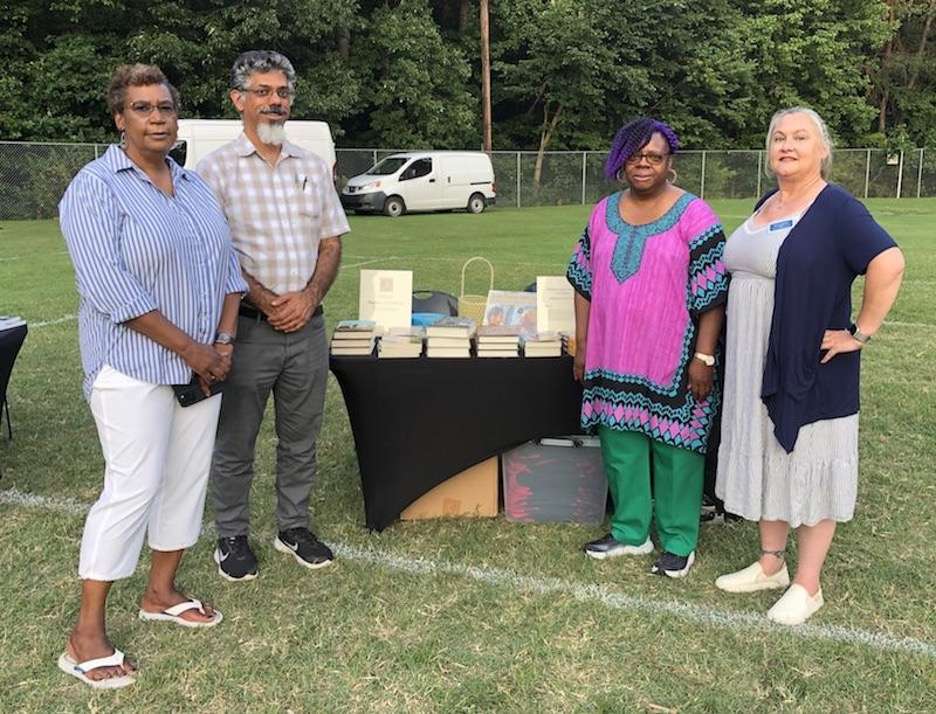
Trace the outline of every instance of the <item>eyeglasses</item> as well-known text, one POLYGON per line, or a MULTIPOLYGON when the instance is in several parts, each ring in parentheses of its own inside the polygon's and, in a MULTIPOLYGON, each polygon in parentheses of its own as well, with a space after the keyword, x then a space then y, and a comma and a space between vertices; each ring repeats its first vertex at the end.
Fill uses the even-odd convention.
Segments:
POLYGON ((256 89, 238 89, 238 91, 246 93, 251 93, 262 99, 268 98, 274 93, 281 99, 292 99, 295 95, 295 91, 285 87, 281 87, 274 90, 268 87, 263 87, 256 89))
POLYGON ((160 115, 170 117, 177 115, 177 108, 170 102, 162 102, 155 104, 143 101, 129 103, 129 108, 137 115, 144 118, 148 117, 156 110, 160 115))
POLYGON ((660 166, 670 154, 669 153, 663 154, 652 152, 640 152, 631 155, 626 161, 626 165, 636 165, 645 159, 651 166, 660 166))

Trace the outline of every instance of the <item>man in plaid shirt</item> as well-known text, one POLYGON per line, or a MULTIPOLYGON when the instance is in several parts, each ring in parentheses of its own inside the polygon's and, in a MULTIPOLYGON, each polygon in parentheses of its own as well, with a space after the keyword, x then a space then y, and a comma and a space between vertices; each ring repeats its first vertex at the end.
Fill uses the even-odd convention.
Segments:
POLYGON ((239 55, 232 68, 230 98, 242 117, 244 131, 238 138, 202 159, 196 171, 213 187, 229 222, 233 241, 249 291, 241 305, 232 367, 223 398, 211 474, 212 496, 219 538, 214 557, 222 577, 236 582, 257 577, 257 561, 248 541, 250 492, 256 439, 271 390, 274 397, 276 434, 278 438, 276 476, 278 533, 273 546, 309 569, 330 564, 334 554, 309 528, 309 499, 316 472, 316 442, 322 420, 328 368, 327 344, 321 302, 336 276, 341 256, 340 236, 350 230, 333 183, 331 168, 321 158, 287 142, 284 129, 294 95, 295 72, 287 57, 272 51, 250 51, 239 55))

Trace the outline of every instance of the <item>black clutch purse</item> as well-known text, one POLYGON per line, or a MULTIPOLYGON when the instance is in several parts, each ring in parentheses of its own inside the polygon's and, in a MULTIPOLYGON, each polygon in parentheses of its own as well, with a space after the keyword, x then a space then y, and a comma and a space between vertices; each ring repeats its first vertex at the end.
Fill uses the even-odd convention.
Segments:
POLYGON ((180 406, 187 407, 195 404, 203 400, 222 392, 224 387, 224 382, 215 382, 210 385, 210 394, 206 396, 199 382, 197 374, 193 373, 192 379, 188 384, 180 385, 171 385, 180 406))

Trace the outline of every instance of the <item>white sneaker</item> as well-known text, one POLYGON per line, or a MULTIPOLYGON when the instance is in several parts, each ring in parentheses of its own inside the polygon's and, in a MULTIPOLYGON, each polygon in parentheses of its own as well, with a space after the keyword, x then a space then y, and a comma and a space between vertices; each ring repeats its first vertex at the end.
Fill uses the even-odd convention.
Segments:
POLYGON ((798 584, 792 584, 783 595, 770 609, 767 613, 768 619, 783 625, 798 625, 804 622, 823 606, 824 602, 821 587, 814 597, 809 595, 808 591, 798 584))
POLYGON ((785 562, 781 569, 772 575, 766 575, 758 561, 739 571, 718 577, 715 582, 716 587, 726 592, 739 593, 746 593, 769 589, 788 588, 790 580, 787 566, 785 562))
POLYGON ((649 536, 644 543, 639 545, 630 545, 617 541, 610 533, 602 538, 585 544, 583 550, 589 557, 601 560, 616 557, 623 555, 644 555, 654 552, 654 546, 649 536))

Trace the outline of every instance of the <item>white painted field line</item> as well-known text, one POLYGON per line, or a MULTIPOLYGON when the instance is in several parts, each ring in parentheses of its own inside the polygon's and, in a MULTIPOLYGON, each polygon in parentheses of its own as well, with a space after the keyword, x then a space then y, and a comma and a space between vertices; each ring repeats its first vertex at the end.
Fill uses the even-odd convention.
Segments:
MULTIPOLYGON (((554 261, 549 262, 543 261, 539 262, 535 261, 521 260, 507 260, 499 259, 494 263, 495 267, 500 266, 526 265, 537 266, 551 266, 555 268, 558 264, 554 261)), ((455 257, 433 256, 403 256, 399 259, 405 259, 410 258, 415 261, 430 261, 453 262, 462 265, 468 258, 455 257)), ((560 267, 565 271, 565 266, 563 263, 560 267)))
MULTIPOLYGON (((38 256, 10 256, 8 257, 0 257, 0 262, 21 260, 38 256)), ((69 253, 67 250, 61 250, 59 251, 54 251, 45 255, 61 255, 69 253)))
MULTIPOLYGON (((581 602, 599 604, 612 609, 677 617, 683 620, 735 631, 751 630, 790 635, 809 640, 821 640, 868 647, 872 649, 920 655, 936 660, 936 643, 909 638, 900 638, 874 631, 831 625, 806 624, 793 628, 776 625, 757 613, 717 609, 672 600, 668 601, 621 593, 603 585, 577 583, 557 578, 527 576, 503 569, 478 567, 462 564, 396 555, 370 548, 337 543, 332 548, 343 558, 413 575, 462 577, 493 586, 542 595, 563 595, 581 602)), ((52 498, 23 493, 16 489, 0 490, 0 504, 54 511, 83 517, 89 506, 67 498, 52 498)), ((205 531, 214 532, 207 524, 205 531)))
POLYGON ((65 323, 77 319, 77 316, 73 314, 69 314, 59 318, 51 320, 28 324, 28 328, 40 328, 65 323))
POLYGON ((392 256, 375 258, 352 264, 342 264, 340 267, 339 274, 340 276, 340 270, 354 268, 384 261, 397 260, 400 258, 392 256))
POLYGON ((909 327, 916 328, 930 328, 928 329, 936 328, 936 324, 926 323, 911 322, 895 321, 885 321, 884 325, 889 326, 909 327))
POLYGON ((822 640, 869 647, 873 649, 918 654, 936 660, 936 644, 911 638, 898 638, 883 633, 833 625, 804 624, 797 627, 786 627, 770 622, 763 614, 716 609, 672 600, 668 601, 621 593, 602 585, 576 583, 558 578, 525 576, 512 571, 398 556, 366 548, 337 544, 334 550, 342 557, 416 575, 449 575, 467 578, 491 585, 542 595, 564 595, 581 602, 598 603, 609 608, 634 612, 671 615, 684 620, 731 630, 754 630, 780 634, 789 634, 805 639, 822 640))
POLYGON ((72 499, 61 497, 47 497, 22 492, 14 488, 0 491, 0 504, 54 511, 71 515, 84 516, 89 508, 88 505, 72 499))

